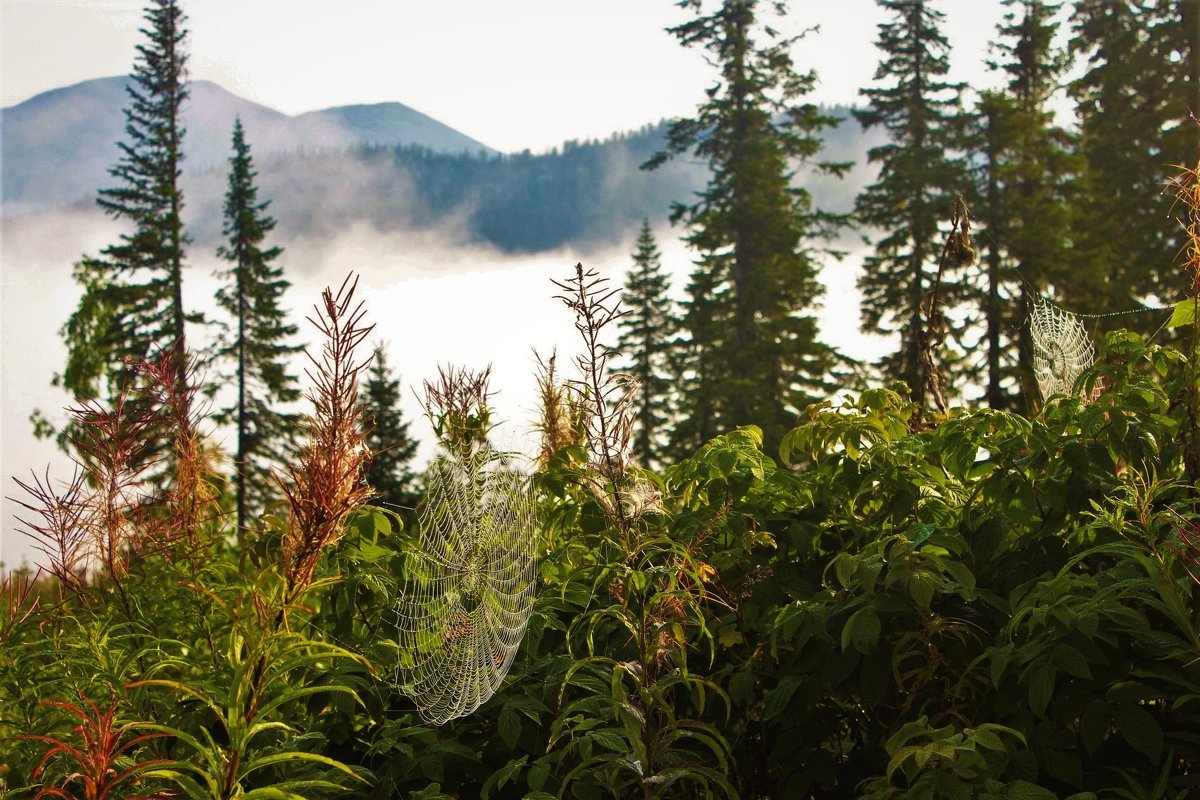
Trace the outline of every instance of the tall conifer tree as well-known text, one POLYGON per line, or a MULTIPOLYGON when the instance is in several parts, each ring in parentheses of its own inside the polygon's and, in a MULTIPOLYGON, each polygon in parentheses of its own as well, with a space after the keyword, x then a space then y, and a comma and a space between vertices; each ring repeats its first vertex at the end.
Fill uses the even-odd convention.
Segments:
POLYGON ((218 420, 235 425, 236 437, 235 476, 238 530, 245 530, 251 513, 260 509, 273 484, 269 465, 283 463, 291 448, 297 426, 296 418, 279 408, 300 398, 296 377, 288 372, 288 358, 302 347, 287 343, 299 330, 288 322, 280 300, 290 284, 283 276, 282 269, 274 264, 282 249, 262 246, 268 233, 275 227, 275 220, 265 214, 270 201, 259 202, 251 153, 239 118, 233 129, 228 187, 224 205, 224 234, 229 241, 218 249, 217 256, 231 263, 229 269, 218 276, 227 281, 215 295, 219 305, 232 317, 234 324, 220 340, 216 358, 234 363, 236 392, 234 403, 221 411, 218 420))
POLYGON ((709 436, 742 424, 761 425, 769 449, 794 422, 799 408, 823 393, 832 353, 817 340, 816 306, 820 292, 812 239, 826 232, 833 218, 814 209, 809 193, 790 184, 796 164, 814 158, 821 147, 820 131, 836 122, 813 105, 798 102, 814 88, 815 72, 796 73, 790 53, 794 39, 780 38, 757 19, 760 5, 784 14, 785 3, 754 0, 722 0, 709 11, 705 0, 680 0, 678 6, 694 11, 697 17, 670 30, 684 45, 704 48, 721 73, 695 117, 676 121, 669 130, 667 148, 647 165, 653 167, 678 154, 690 152, 710 163, 713 176, 694 204, 676 204, 671 219, 687 224, 686 242, 700 255, 688 291, 691 303, 684 316, 692 352, 680 416, 690 424, 677 430, 676 447, 693 448, 709 436), (767 45, 755 41, 758 35, 771 40, 767 45))
POLYGON ((1009 9, 999 28, 998 59, 988 65, 1008 77, 1003 91, 984 93, 979 103, 973 147, 982 157, 977 160, 982 202, 975 207, 985 226, 985 297, 982 304, 985 327, 986 400, 992 408, 1026 409, 1024 393, 1035 385, 1032 372, 1032 346, 1025 318, 1032 294, 1067 282, 1069 208, 1066 187, 1074 166, 1069 134, 1056 123, 1049 103, 1069 62, 1068 54, 1053 47, 1059 4, 1040 0, 1004 0, 1009 9))
POLYGON ((671 358, 677 324, 668 293, 668 278, 662 267, 660 254, 648 220, 644 220, 638 237, 632 265, 627 277, 621 302, 627 313, 618 323, 620 334, 617 345, 626 371, 639 382, 639 394, 636 407, 633 453, 642 463, 649 466, 657 465, 662 454, 662 441, 670 416, 671 388, 671 358))
POLYGON ((1161 192, 1176 171, 1173 165, 1194 163, 1200 144, 1200 130, 1188 120, 1188 110, 1200 101, 1200 5, 1194 0, 1152 0, 1136 3, 1117 3, 1106 0, 1077 0, 1072 10, 1072 49, 1084 64, 1083 73, 1071 85, 1079 122, 1079 149, 1083 162, 1071 206, 1075 209, 1073 267, 1079 285, 1076 291, 1096 311, 1125 309, 1138 297, 1153 292, 1165 299, 1179 295, 1176 257, 1183 242, 1180 227, 1168 221, 1171 199, 1161 192))
POLYGON ((416 454, 418 444, 409 431, 409 422, 404 420, 400 406, 401 394, 400 382, 388 365, 386 350, 381 345, 376 350, 363 387, 363 416, 367 429, 365 441, 372 454, 366 476, 367 483, 378 493, 377 501, 385 505, 412 508, 417 504, 419 497, 416 477, 411 466, 416 454))
MULTIPOLYGON (((853 112, 865 129, 881 124, 890 135, 890 142, 869 151, 869 161, 879 165, 879 179, 857 196, 855 213, 862 225, 882 231, 874 242, 874 253, 866 258, 859 285, 863 293, 864 330, 900 334, 900 349, 881 360, 885 377, 904 380, 916 391, 921 384, 920 342, 923 325, 922 302, 931 287, 941 245, 938 224, 947 216, 953 196, 968 190, 964 162, 953 154, 962 145, 959 85, 947 82, 949 44, 939 28, 944 16, 929 0, 879 0, 880 5, 894 15, 894 20, 880 25, 878 45, 884 56, 874 76, 879 85, 861 91, 870 100, 867 109, 853 112)), ((939 296, 956 300, 958 289, 952 279, 944 279, 939 296)))
POLYGON ((83 287, 83 298, 64 329, 69 357, 60 383, 76 397, 113 397, 131 377, 129 363, 177 347, 181 356, 177 367, 180 378, 184 378, 185 316, 182 295, 182 273, 186 240, 181 215, 184 200, 179 185, 183 155, 182 106, 188 96, 184 17, 177 0, 153 0, 145 11, 144 43, 139 45, 128 91, 129 103, 125 110, 125 141, 119 143, 121 158, 110 171, 118 185, 99 191, 98 203, 109 216, 132 223, 132 231, 121 235, 119 242, 102 250, 99 258, 85 258, 76 265, 75 278, 83 287))

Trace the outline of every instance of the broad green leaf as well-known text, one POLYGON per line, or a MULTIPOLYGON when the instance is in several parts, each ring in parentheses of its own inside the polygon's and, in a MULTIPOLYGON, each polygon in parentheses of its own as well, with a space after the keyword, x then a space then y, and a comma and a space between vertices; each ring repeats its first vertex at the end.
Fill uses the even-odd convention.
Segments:
POLYGON ((629 744, 621 733, 612 729, 593 730, 587 738, 608 750, 615 752, 627 752, 629 749, 629 744))
POLYGON ((1163 744, 1163 733, 1159 724, 1141 705, 1123 704, 1113 708, 1113 714, 1119 732, 1129 745, 1156 763, 1160 757, 1163 744))
POLYGON ((515 748, 521 732, 521 721, 516 711, 510 706, 506 705, 500 712, 498 720, 498 731, 503 742, 511 749, 515 748))
POLYGON ((1055 682, 1055 669, 1048 661, 1042 660, 1032 667, 1029 674, 1028 685, 1030 708, 1037 715, 1044 718, 1047 706, 1054 690, 1055 682))
POLYGON ((537 795, 545 784, 550 772, 550 764, 546 761, 540 760, 535 762, 530 768, 527 778, 527 784, 535 791, 526 797, 537 795))
POLYGON ((1057 800, 1058 796, 1054 792, 1024 780, 1018 780, 1011 783, 1006 787, 1004 796, 1010 800, 1057 800))
POLYGON ((803 685, 803 680, 799 676, 789 675, 784 677, 779 681, 778 685, 766 693, 763 702, 763 716, 765 720, 776 718, 786 710, 794 693, 803 685))
POLYGON ((1051 656, 1057 669, 1074 677, 1084 679, 1091 679, 1091 670, 1082 653, 1075 647, 1065 644, 1059 644, 1054 647, 1051 656))
POLYGON ((1172 315, 1167 323, 1167 327, 1172 328, 1193 325, 1196 320, 1197 306, 1200 301, 1198 298, 1186 298, 1177 303, 1174 307, 1172 315))
POLYGON ((1080 737, 1089 754, 1094 753, 1107 736, 1112 717, 1111 709, 1107 703, 1099 699, 1094 699, 1085 708, 1081 716, 1079 725, 1080 737))
POLYGON ((874 648, 881 631, 881 622, 875 610, 871 605, 860 609, 849 618, 843 628, 841 638, 841 645, 843 652, 852 646, 860 653, 868 653, 874 648))

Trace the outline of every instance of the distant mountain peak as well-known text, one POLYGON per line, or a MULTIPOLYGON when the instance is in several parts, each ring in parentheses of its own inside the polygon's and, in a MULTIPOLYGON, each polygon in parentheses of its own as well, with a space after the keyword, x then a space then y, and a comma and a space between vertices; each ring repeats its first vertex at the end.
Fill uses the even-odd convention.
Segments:
MULTIPOLYGON (((0 162, 4 167, 0 182, 0 201, 30 208, 69 203, 90 195, 110 182, 108 171, 119 157, 117 143, 123 139, 127 76, 117 76, 90 80, 44 92, 0 111, 0 162)), ((476 140, 398 102, 336 107, 291 116, 241 97, 206 79, 191 82, 191 97, 184 110, 186 170, 196 172, 222 166, 229 156, 229 143, 234 117, 241 117, 254 155, 323 150, 343 150, 363 145, 418 145, 436 152, 496 152, 476 140)))

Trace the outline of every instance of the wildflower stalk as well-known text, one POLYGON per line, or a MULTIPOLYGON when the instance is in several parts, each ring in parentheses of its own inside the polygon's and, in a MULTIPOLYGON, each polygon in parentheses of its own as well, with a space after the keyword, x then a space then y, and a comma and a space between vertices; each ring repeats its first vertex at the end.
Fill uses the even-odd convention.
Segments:
POLYGON ((962 196, 957 196, 951 205, 950 215, 951 229, 944 243, 939 259, 937 273, 932 287, 922 304, 925 318, 920 334, 919 355, 921 374, 920 384, 916 389, 916 409, 913 425, 917 428, 921 427, 927 393, 931 396, 936 409, 940 414, 946 414, 947 406, 943 391, 945 379, 937 363, 935 351, 944 341, 947 327, 946 321, 941 311, 940 294, 943 277, 947 266, 964 267, 974 262, 976 253, 970 234, 970 220, 968 208, 962 196))
POLYGON ((372 494, 364 479, 369 452, 365 444, 361 405, 358 393, 360 377, 371 359, 357 360, 356 349, 375 327, 363 324, 365 305, 354 301, 358 278, 348 276, 336 294, 328 287, 323 291, 321 302, 309 320, 324 338, 320 360, 308 354, 312 366, 306 371, 313 384, 307 395, 314 408, 307 418, 308 438, 286 478, 279 481, 289 506, 289 521, 283 538, 282 569, 285 585, 280 614, 308 589, 321 554, 342 537, 345 517, 372 494))
MULTIPOLYGON (((1188 383, 1184 390, 1188 422, 1185 433, 1185 468, 1189 483, 1195 485, 1200 478, 1200 436, 1197 432, 1200 427, 1200 311, 1200 161, 1193 167, 1180 167, 1180 172, 1171 185, 1177 206, 1182 206, 1183 216, 1181 223, 1186 241, 1182 251, 1183 269, 1190 283, 1185 296, 1191 300, 1191 314, 1192 318, 1188 348, 1188 383)), ((1193 111, 1192 120, 1200 127, 1200 120, 1193 111)))
POLYGON ((634 387, 627 375, 608 375, 607 364, 614 351, 601 341, 604 329, 629 313, 620 309, 619 287, 610 289, 594 269, 585 269, 577 263, 574 275, 564 281, 551 281, 564 293, 557 296, 575 315, 575 327, 583 340, 584 350, 575 360, 581 377, 571 383, 581 401, 591 406, 591 413, 586 417, 584 429, 593 467, 600 478, 599 483, 590 475, 586 476, 591 489, 613 520, 614 526, 628 539, 632 531, 633 519, 625 503, 629 480, 629 459, 632 425, 629 403, 634 387))

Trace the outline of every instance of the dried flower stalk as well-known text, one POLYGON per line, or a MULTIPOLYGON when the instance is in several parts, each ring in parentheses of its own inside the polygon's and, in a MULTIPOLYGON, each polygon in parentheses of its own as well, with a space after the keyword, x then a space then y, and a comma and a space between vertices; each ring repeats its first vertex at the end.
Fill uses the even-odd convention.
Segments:
POLYGON ((607 281, 594 270, 577 263, 574 276, 562 281, 552 281, 564 294, 555 296, 575 313, 575 326, 584 343, 584 351, 574 359, 581 377, 569 382, 577 404, 590 410, 583 417, 583 431, 589 455, 589 467, 582 480, 619 530, 628 535, 639 517, 660 507, 657 491, 634 476, 631 456, 635 398, 639 388, 638 382, 625 373, 608 373, 608 362, 617 352, 602 341, 605 329, 628 313, 620 309, 619 288, 608 288, 607 281))
POLYGON ((307 417, 308 439, 280 484, 289 505, 289 523, 283 538, 283 567, 289 603, 309 585, 322 552, 342 537, 344 517, 372 494, 365 481, 365 470, 370 454, 365 444, 359 392, 359 379, 371 359, 357 360, 355 351, 375 327, 363 324, 365 309, 362 302, 353 302, 358 278, 349 275, 336 293, 327 287, 310 321, 324 338, 320 360, 308 354, 312 366, 306 371, 314 386, 306 393, 314 409, 307 417))
POLYGON ((0 645, 3 645, 13 630, 31 616, 40 604, 40 598, 36 593, 37 582, 42 572, 40 568, 31 574, 28 570, 11 571, 0 580, 0 601, 3 605, 3 614, 0 618, 0 645))
POLYGON ((475 373, 463 367, 439 366, 436 382, 424 381, 425 398, 422 405, 440 441, 454 456, 464 458, 487 446, 488 436, 492 427, 489 402, 492 393, 488 390, 491 366, 475 373))
POLYGON ((553 351, 548 359, 543 359, 535 350, 537 391, 540 417, 534 426, 540 437, 537 465, 539 470, 545 470, 555 453, 567 446, 585 441, 584 430, 586 411, 577 393, 568 391, 568 386, 558 378, 556 366, 557 354, 553 351))
POLYGON ((189 558, 194 565, 215 537, 204 535, 205 525, 219 516, 218 493, 212 479, 216 476, 215 454, 199 430, 205 415, 195 404, 198 383, 195 379, 195 362, 175 347, 155 360, 142 362, 134 367, 141 380, 137 392, 150 400, 158 412, 160 425, 169 432, 173 456, 170 482, 162 503, 164 514, 147 526, 146 538, 165 552, 168 548, 178 555, 189 558))

